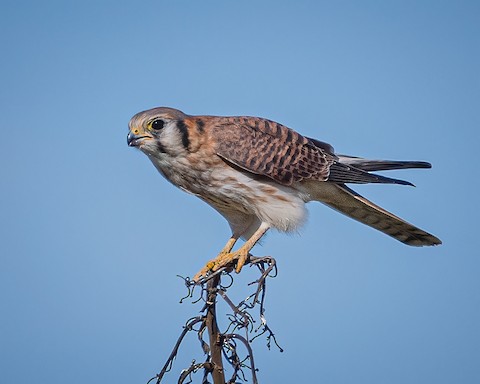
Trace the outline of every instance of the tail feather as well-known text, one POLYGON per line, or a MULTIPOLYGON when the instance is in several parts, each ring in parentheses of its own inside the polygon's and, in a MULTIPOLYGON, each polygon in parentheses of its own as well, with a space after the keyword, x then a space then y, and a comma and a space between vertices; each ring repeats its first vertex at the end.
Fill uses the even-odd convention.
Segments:
POLYGON ((307 188, 313 199, 319 201, 332 208, 354 219, 380 231, 410 246, 425 246, 438 245, 442 243, 437 237, 420 229, 376 205, 343 184, 339 184, 320 182, 308 184, 307 188))

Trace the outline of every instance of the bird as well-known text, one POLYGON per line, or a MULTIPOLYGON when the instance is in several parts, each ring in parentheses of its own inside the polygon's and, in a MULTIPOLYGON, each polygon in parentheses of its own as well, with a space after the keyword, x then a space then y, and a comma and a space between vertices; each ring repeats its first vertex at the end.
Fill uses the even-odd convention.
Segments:
POLYGON ((413 168, 431 168, 431 164, 423 161, 370 160, 360 157, 336 154, 334 148, 328 143, 302 135, 294 130, 274 121, 265 118, 245 116, 227 116, 189 115, 171 107, 155 107, 135 114, 130 120, 127 142, 130 147, 136 147, 148 157, 161 175, 178 188, 196 196, 211 206, 227 220, 231 230, 231 236, 216 258, 209 261, 192 279, 194 284, 223 267, 235 268, 237 274, 246 263, 253 247, 271 228, 284 232, 296 232, 305 222, 307 215, 306 202, 318 201, 349 217, 380 231, 409 246, 434 246, 442 243, 439 238, 407 222, 363 197, 346 185, 373 183, 407 185, 414 186, 410 182, 381 175, 373 172, 413 168), (242 246, 233 251, 236 241, 241 238, 245 240, 242 246))

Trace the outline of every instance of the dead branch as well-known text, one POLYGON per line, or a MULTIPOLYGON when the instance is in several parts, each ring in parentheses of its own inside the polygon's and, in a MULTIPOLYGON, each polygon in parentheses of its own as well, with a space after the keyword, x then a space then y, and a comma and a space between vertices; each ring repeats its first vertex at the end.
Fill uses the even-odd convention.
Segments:
POLYGON ((276 260, 271 257, 255 257, 250 254, 246 264, 256 267, 261 275, 247 286, 254 286, 254 291, 236 305, 226 292, 234 286, 234 279, 231 274, 232 266, 225 267, 203 278, 197 285, 187 278, 183 278, 188 290, 187 295, 181 299, 181 303, 188 298, 192 299, 193 304, 203 301, 202 315, 188 319, 172 351, 160 373, 148 381, 148 384, 154 381, 159 384, 167 373, 172 369, 173 363, 178 354, 180 346, 189 332, 196 333, 203 352, 206 356, 205 362, 197 363, 194 359, 188 368, 182 370, 178 378, 178 384, 184 384, 192 383, 195 374, 203 370, 202 384, 209 384, 208 377, 212 379, 214 384, 231 384, 248 381, 246 377, 251 376, 253 384, 258 384, 257 371, 254 360, 252 342, 261 336, 266 335, 267 346, 269 350, 272 339, 282 353, 283 349, 278 344, 274 334, 268 325, 264 315, 265 311, 266 283, 268 277, 272 278, 277 276, 276 260), (219 328, 217 320, 218 312, 218 299, 221 299, 232 313, 225 313, 228 325, 223 333, 219 328), (199 299, 193 299, 196 288, 200 288, 199 299), (231 371, 229 380, 225 381, 226 373, 231 371), (222 284, 222 279, 228 279, 228 284, 222 284), (208 335, 208 341, 204 340, 205 330, 208 335))

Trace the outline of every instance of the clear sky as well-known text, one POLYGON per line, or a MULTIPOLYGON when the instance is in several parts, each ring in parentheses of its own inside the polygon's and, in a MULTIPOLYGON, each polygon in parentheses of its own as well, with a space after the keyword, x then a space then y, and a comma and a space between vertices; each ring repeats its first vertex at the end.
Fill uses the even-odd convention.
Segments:
MULTIPOLYGON (((253 253, 277 257, 280 274, 269 286, 266 316, 285 352, 268 351, 263 338, 254 342, 260 382, 376 383, 480 383, 480 299, 478 235, 478 154, 480 119, 480 2, 471 1, 2 1, 0 5, 0 103, 2 134, 0 181, 0 375, 3 383, 143 383, 161 368, 185 321, 198 313, 199 305, 178 304, 186 289, 176 275, 192 275, 219 250, 231 233, 224 219, 203 202, 174 188, 161 177, 143 154, 126 146, 128 119, 140 110, 164 105, 192 114, 263 116, 281 122, 304 134, 331 143, 338 152, 366 157, 431 161, 433 169, 404 171, 390 175, 410 180, 418 187, 388 186, 363 186, 356 189, 391 211, 440 237, 444 243, 440 248, 410 248, 318 204, 310 204, 310 220, 298 236, 271 233, 253 253)), ((190 340, 174 368, 181 369, 193 358, 202 359, 197 342, 190 340)))

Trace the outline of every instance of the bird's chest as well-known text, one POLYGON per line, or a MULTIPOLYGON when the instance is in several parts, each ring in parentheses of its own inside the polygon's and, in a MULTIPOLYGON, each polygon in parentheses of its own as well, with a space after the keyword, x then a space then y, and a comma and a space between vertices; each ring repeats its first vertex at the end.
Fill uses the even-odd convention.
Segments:
POLYGON ((163 156, 161 157, 150 157, 150 159, 160 173, 169 181, 174 185, 185 191, 196 195, 201 194, 208 188, 212 180, 211 174, 213 169, 217 167, 215 160, 211 158, 203 156, 204 158, 192 156, 163 156))
POLYGON ((259 203, 265 203, 272 200, 279 202, 284 202, 289 199, 284 192, 275 187, 274 183, 259 179, 259 177, 232 167, 223 161, 219 156, 183 157, 175 157, 151 158, 153 163, 163 176, 173 184, 183 190, 199 197, 220 211, 239 211, 251 214, 259 203))

